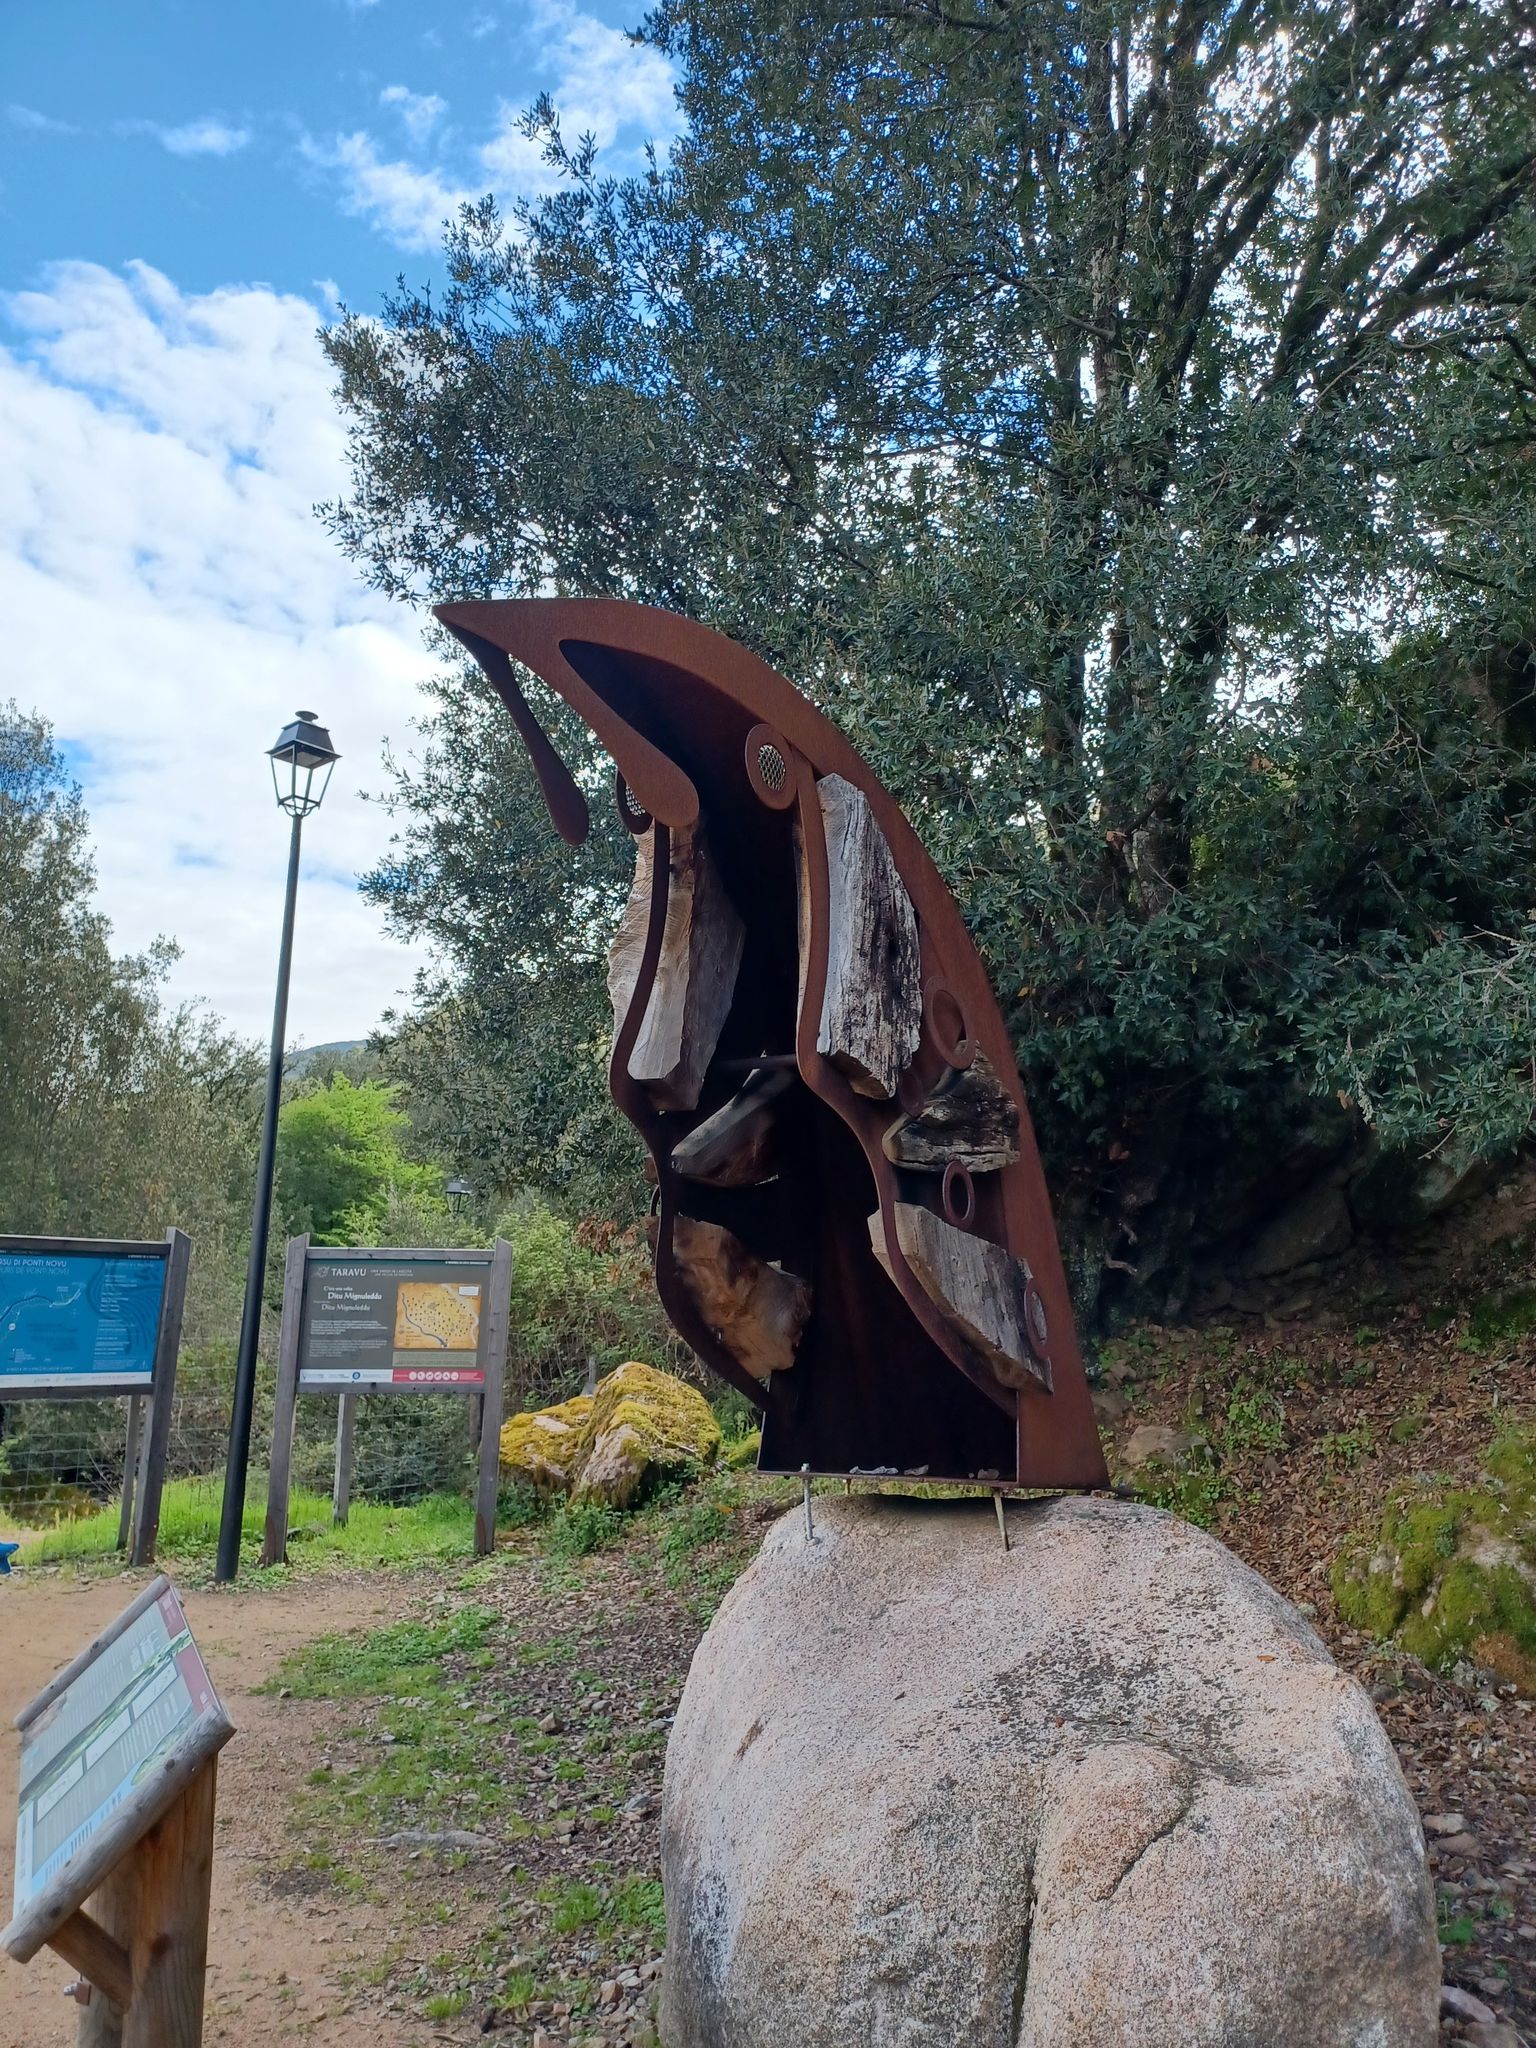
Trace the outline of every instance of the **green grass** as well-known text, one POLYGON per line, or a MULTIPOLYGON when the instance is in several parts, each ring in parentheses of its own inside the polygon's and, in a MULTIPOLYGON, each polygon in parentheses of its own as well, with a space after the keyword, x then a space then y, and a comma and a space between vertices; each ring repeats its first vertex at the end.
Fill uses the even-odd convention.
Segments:
POLYGON ((492 1821, 504 1835, 529 1832, 511 1807, 510 1789, 490 1771, 487 1728, 473 1713, 486 1702, 477 1682, 482 1658, 505 1638, 496 1613, 470 1604, 439 1621, 410 1620, 371 1630, 322 1637, 289 1657, 261 1690, 302 1699, 357 1700, 372 1705, 364 1725, 370 1738, 358 1765, 316 1773, 294 1796, 294 1832, 309 1844, 308 1867, 322 1870, 343 1889, 365 1889, 372 1880, 372 1864, 359 1856, 360 1845, 402 1825, 481 1830, 492 1821))
MULTIPOLYGON (((301 1491, 290 1502, 289 1568, 298 1571, 335 1565, 405 1564, 470 1554, 474 1539, 474 1509, 468 1500, 439 1494, 407 1506, 354 1502, 345 1528, 332 1526, 330 1498, 301 1491)), ((160 1562, 211 1569, 216 1551, 223 1484, 218 1478, 169 1480, 163 1492, 157 1551, 160 1562)), ((22 1564, 117 1562, 119 1507, 114 1504, 90 1515, 62 1522, 25 1539, 19 1560, 22 1564)), ((265 1476, 253 1473, 243 1523, 243 1556, 254 1563, 263 1540, 265 1476)))
POLYGON ((567 1559, 590 1554, 617 1541, 624 1532, 627 1517, 616 1509, 589 1502, 561 1504, 548 1521, 545 1548, 552 1557, 567 1559))
POLYGON ((453 1653, 482 1650, 499 1620, 490 1609, 466 1605, 440 1625, 410 1620, 366 1632, 323 1636, 283 1661, 278 1673, 261 1689, 267 1692, 287 1691, 297 1698, 357 1698, 387 1695, 408 1690, 406 1679, 419 1691, 418 1675, 453 1653))

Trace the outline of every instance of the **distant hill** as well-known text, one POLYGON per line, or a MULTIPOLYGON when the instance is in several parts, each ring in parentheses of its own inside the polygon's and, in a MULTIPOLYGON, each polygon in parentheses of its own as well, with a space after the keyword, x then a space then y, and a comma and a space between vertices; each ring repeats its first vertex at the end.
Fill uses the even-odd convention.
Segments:
POLYGON ((301 1048, 288 1054, 285 1064, 285 1070, 289 1075, 303 1076, 318 1063, 359 1050, 366 1045, 366 1038, 328 1042, 315 1046, 301 1048))

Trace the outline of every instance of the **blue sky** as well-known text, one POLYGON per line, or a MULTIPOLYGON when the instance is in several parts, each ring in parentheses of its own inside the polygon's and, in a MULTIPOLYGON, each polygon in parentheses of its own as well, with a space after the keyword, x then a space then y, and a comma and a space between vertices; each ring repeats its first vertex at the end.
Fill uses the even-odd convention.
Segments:
POLYGON ((309 1043, 362 1033, 409 982, 415 965, 358 897, 353 878, 383 850, 389 822, 360 792, 380 790, 385 741, 408 753, 426 659, 412 614, 363 590, 313 517, 312 506, 343 488, 343 436, 315 332, 339 301, 373 314, 397 275, 431 277, 440 223, 463 196, 538 192, 549 176, 516 121, 536 93, 552 92, 569 132, 594 131, 611 166, 625 169, 675 122, 667 66, 620 32, 641 10, 563 0, 441 7, 405 0, 270 0, 266 5, 13 0, 0 13, 0 554, 0 613, 8 621, 0 693, 51 719, 92 811, 101 900, 125 949, 167 932, 185 949, 171 993, 205 1000, 244 1031, 261 1033, 269 1001, 284 848, 262 753, 299 702, 329 718, 344 763, 312 828, 291 1014, 292 1032, 309 1043))

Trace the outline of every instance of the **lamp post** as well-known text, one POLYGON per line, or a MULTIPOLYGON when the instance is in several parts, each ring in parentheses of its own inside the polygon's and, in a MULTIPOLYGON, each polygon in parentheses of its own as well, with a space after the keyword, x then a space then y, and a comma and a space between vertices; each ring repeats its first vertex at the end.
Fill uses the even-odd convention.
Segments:
POLYGON ((272 1196, 277 1122, 284 1063, 288 998, 300 853, 302 823, 322 802, 338 754, 314 713, 301 710, 283 730, 269 754, 277 803, 291 817, 290 848, 246 1287, 236 1366, 233 1403, 216 1568, 217 1582, 228 1583, 238 1574, 272 1196))
POLYGON ((469 1181, 457 1176, 446 1183, 445 1192, 450 1213, 455 1216, 460 1214, 473 1191, 469 1181))

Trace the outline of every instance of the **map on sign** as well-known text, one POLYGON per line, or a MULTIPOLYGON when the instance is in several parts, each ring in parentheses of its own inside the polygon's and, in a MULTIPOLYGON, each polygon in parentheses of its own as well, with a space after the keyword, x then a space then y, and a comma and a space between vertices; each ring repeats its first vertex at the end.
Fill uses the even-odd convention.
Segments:
POLYGON ((480 1287, 447 1281, 427 1282, 401 1282, 396 1299, 395 1346, 400 1350, 475 1351, 479 1345, 480 1287))
POLYGON ((41 1894, 141 1782, 181 1744, 194 1724, 220 1705, 174 1590, 167 1585, 150 1606, 92 1657, 54 1702, 23 1727, 14 1893, 16 1915, 41 1894))
POLYGON ((308 1255, 300 1332, 299 1383, 300 1391, 472 1392, 484 1386, 485 1374, 480 1352, 485 1328, 482 1310, 491 1255, 468 1250, 407 1259, 325 1249, 308 1255))
POLYGON ((166 1278, 166 1261, 162 1256, 4 1250, 0 1248, 0 1394, 54 1386, 125 1389, 150 1386, 166 1278))

